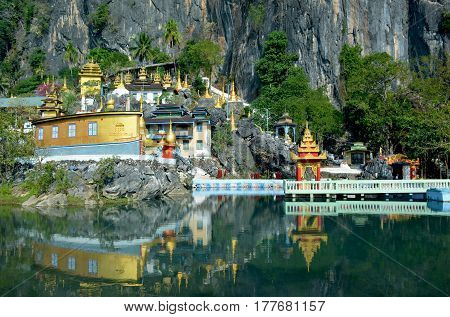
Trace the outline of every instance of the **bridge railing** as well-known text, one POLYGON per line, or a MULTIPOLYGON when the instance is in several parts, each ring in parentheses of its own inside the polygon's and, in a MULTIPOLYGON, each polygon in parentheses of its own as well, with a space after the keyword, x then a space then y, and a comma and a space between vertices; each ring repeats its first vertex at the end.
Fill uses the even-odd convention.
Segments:
POLYGON ((360 180, 354 181, 348 180, 326 181, 298 181, 284 180, 284 189, 286 194, 368 194, 372 193, 376 194, 387 193, 425 193, 427 189, 434 188, 450 188, 450 180, 360 180))

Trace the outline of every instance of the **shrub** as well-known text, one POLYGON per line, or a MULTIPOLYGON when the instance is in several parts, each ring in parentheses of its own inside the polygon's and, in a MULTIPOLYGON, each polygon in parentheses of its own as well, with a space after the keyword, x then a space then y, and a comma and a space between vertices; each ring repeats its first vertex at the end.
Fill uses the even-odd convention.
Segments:
POLYGON ((93 28, 93 32, 97 34, 101 33, 108 23, 110 16, 110 11, 107 3, 104 2, 99 5, 98 6, 96 10, 90 17, 90 22, 93 28))
POLYGON ((55 182, 55 189, 57 193, 63 193, 67 194, 68 189, 72 186, 72 185, 68 177, 68 174, 66 170, 59 168, 55 172, 54 176, 55 182))
POLYGON ((54 181, 55 180, 54 175, 56 168, 53 163, 46 163, 42 165, 37 165, 35 168, 28 172, 24 184, 24 188, 34 195, 38 196, 42 194, 47 192, 54 181))
POLYGON ((94 175, 94 182, 97 186, 98 190, 102 188, 113 180, 115 173, 114 169, 115 165, 119 162, 119 159, 115 157, 110 157, 112 158, 105 158, 100 160, 97 165, 97 169, 94 175))

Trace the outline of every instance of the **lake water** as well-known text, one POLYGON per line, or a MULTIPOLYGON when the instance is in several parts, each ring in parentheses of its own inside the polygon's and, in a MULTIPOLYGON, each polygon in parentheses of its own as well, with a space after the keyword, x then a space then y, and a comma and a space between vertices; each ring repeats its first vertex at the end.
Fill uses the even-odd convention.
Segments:
POLYGON ((285 203, 282 198, 270 197, 199 197, 141 203, 132 206, 37 210, 26 210, 16 207, 0 206, 0 294, 8 296, 441 296, 450 294, 450 218, 448 213, 432 211, 424 202, 385 202, 285 203))

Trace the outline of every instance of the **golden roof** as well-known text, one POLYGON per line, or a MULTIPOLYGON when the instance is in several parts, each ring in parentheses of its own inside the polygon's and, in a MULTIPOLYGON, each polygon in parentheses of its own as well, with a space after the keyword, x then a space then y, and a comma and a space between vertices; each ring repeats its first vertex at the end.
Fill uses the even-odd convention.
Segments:
POLYGON ((103 74, 99 65, 92 60, 91 59, 88 63, 83 66, 80 72, 80 76, 103 77, 103 74))
POLYGON ((168 72, 164 74, 163 81, 163 87, 165 88, 169 88, 172 84, 172 79, 169 73, 168 72))
POLYGON ((125 76, 125 83, 127 84, 131 84, 133 80, 133 77, 130 71, 129 70, 125 76))
POLYGON ((138 74, 138 79, 141 81, 146 81, 147 79, 147 72, 145 68, 143 67, 141 67, 138 74))
POLYGON ((159 73, 160 72, 156 72, 154 76, 153 81, 155 84, 160 84, 161 82, 161 77, 159 73))
POLYGON ((121 81, 121 79, 119 75, 116 75, 115 78, 114 83, 114 87, 116 88, 120 85, 121 81))

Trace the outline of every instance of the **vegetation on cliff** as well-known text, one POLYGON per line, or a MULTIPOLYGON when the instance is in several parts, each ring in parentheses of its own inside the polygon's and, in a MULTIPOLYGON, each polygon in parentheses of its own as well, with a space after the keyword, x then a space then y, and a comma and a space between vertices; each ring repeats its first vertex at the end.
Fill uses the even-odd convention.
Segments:
MULTIPOLYGON (((288 41, 286 34, 280 31, 273 31, 268 37, 264 45, 264 52, 261 59, 256 63, 256 70, 262 85, 260 95, 253 101, 252 106, 264 114, 267 108, 269 115, 269 125, 272 126, 284 112, 288 112, 293 118, 295 122, 301 125, 307 120, 314 131, 320 140, 332 138, 338 136, 342 133, 341 126, 342 119, 340 114, 331 104, 328 98, 321 89, 312 89, 305 73, 302 69, 293 64, 298 57, 294 54, 287 52, 288 41)), ((259 120, 261 125, 265 126, 264 121, 266 116, 256 116, 259 120)))

